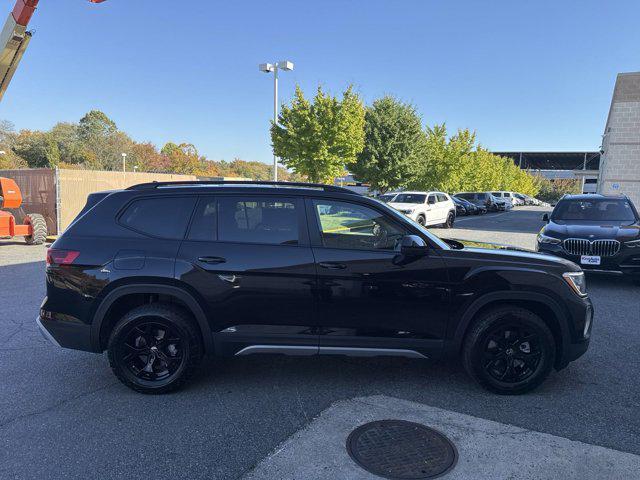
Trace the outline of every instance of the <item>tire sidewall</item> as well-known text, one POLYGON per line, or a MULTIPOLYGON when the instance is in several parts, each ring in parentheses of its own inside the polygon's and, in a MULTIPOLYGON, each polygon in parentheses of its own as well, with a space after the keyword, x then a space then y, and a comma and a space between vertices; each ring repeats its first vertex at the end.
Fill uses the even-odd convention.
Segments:
POLYGON ((117 324, 111 333, 107 348, 110 365, 116 375, 124 384, 137 391, 144 393, 162 393, 176 389, 188 378, 201 359, 201 351, 198 339, 195 337, 193 327, 177 311, 160 309, 156 312, 141 307, 124 316, 117 324), (122 354, 123 343, 135 325, 152 322, 162 325, 169 326, 177 331, 181 339, 181 346, 184 358, 177 370, 165 379, 157 381, 151 381, 138 378, 120 359, 122 354))
POLYGON ((536 315, 531 312, 516 308, 508 308, 495 311, 484 316, 472 333, 471 341, 466 345, 465 360, 465 365, 469 373, 483 386, 496 393, 503 394, 520 394, 534 389, 544 381, 553 367, 555 360, 555 342, 552 333, 543 321, 536 315), (515 324, 520 324, 536 331, 540 339, 540 346, 543 351, 540 362, 534 373, 524 380, 515 383, 503 382, 496 379, 483 369, 481 360, 483 349, 489 335, 493 330, 502 326, 515 324))

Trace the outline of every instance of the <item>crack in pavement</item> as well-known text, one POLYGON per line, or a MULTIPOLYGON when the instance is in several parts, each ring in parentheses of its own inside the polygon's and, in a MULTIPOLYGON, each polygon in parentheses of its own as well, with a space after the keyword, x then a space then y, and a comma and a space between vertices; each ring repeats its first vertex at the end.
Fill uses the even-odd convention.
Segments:
POLYGON ((51 412, 59 408, 60 407, 79 399, 107 389, 118 384, 118 382, 116 381, 103 386, 77 395, 60 401, 42 410, 28 413, 22 414, 0 423, 0 430, 16 422, 51 412))

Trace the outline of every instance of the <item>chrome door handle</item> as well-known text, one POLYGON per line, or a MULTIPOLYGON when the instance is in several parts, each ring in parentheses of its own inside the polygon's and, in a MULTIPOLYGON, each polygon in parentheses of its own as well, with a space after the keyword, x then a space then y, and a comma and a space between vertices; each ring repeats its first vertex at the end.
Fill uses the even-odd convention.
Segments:
POLYGON ((334 262, 321 262, 317 264, 322 268, 329 269, 346 269, 348 265, 334 262))
POLYGON ((225 263, 226 259, 222 257, 210 256, 201 256, 203 257, 198 257, 198 261, 201 262, 209 264, 216 264, 225 263))

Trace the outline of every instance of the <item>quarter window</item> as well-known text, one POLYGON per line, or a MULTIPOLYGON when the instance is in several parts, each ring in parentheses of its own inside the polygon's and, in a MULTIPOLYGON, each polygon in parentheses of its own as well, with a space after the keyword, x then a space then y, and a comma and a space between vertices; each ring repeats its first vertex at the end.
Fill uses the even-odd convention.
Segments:
POLYGON ((218 197, 218 237, 220 241, 285 245, 299 245, 299 230, 298 213, 295 200, 283 198, 246 197, 218 197))
POLYGON ((144 234, 167 239, 182 239, 184 235, 195 201, 195 197, 156 197, 137 200, 131 203, 119 219, 121 225, 144 234))
POLYGON ((199 201, 189 232, 188 238, 191 240, 216 241, 217 237, 217 201, 213 198, 208 198, 204 197, 199 201))
POLYGON ((318 217, 320 233, 322 242, 325 247, 345 249, 379 250, 394 250, 402 237, 407 233, 381 213, 373 209, 360 205, 344 202, 325 200, 313 200, 314 208, 318 217))

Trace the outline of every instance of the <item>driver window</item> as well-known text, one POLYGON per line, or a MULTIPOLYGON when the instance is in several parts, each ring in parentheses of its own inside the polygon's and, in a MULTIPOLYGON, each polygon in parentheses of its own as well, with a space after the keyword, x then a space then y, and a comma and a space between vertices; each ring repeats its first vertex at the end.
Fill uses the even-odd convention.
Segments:
POLYGON ((427 203, 430 204, 434 204, 436 203, 436 199, 435 195, 431 194, 433 195, 429 195, 427 203))
POLYGON ((328 200, 313 200, 315 210, 317 214, 322 243, 324 247, 346 249, 381 250, 394 250, 399 241, 407 232, 402 229, 381 213, 373 209, 360 205, 344 202, 328 200))

